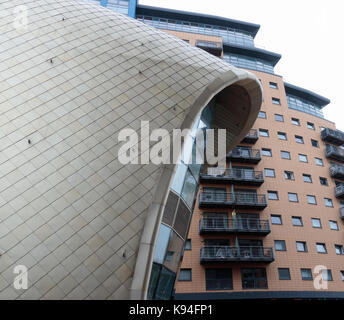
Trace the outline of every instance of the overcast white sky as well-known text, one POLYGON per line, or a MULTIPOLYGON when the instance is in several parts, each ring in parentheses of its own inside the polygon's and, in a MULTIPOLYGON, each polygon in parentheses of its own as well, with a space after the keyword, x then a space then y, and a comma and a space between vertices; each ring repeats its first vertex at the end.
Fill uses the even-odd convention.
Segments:
POLYGON ((275 68, 275 73, 283 76, 285 81, 315 92, 330 99, 332 103, 325 108, 324 112, 327 119, 335 122, 338 129, 344 131, 344 38, 343 34, 344 28, 344 20, 343 16, 344 0, 290 0, 286 1, 278 0, 200 0, 139 0, 139 4, 143 4, 216 15, 259 24, 261 27, 254 42, 267 50, 282 54, 282 58, 275 68))

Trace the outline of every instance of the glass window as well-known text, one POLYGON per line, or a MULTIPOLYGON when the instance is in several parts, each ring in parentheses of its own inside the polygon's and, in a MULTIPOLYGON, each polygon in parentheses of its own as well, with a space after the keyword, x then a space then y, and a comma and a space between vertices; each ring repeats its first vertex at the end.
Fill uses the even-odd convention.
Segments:
POLYGON ((335 245, 335 250, 337 255, 343 255, 344 253, 343 246, 341 245, 335 245))
POLYGON ((274 82, 269 82, 269 84, 270 88, 277 89, 278 89, 278 84, 274 82))
POLYGON ((344 271, 340 271, 341 275, 341 278, 343 282, 344 280, 344 271))
POLYGON ((265 168, 264 170, 266 178, 267 177, 275 177, 275 170, 273 169, 269 169, 265 168))
POLYGON ((291 280, 290 273, 290 272, 289 268, 278 268, 279 280, 291 280))
POLYGON ((292 220, 293 226, 303 226, 302 219, 301 217, 292 217, 292 220))
POLYGON ((307 195, 307 200, 308 204, 316 205, 317 204, 316 199, 317 198, 313 195, 307 195))
POLYGON ((288 94, 287 95, 288 108, 296 110, 309 114, 314 115, 318 117, 323 118, 324 116, 322 111, 322 107, 304 99, 288 94))
POLYGON ((282 140, 286 141, 287 140, 287 136, 286 133, 282 132, 278 132, 277 135, 280 140, 282 140))
POLYGON ((333 207, 333 203, 331 199, 327 198, 324 198, 326 208, 327 207, 333 207))
POLYGON ((248 269, 244 268, 246 269, 242 269, 242 288, 245 289, 264 289, 268 288, 268 286, 265 268, 252 268, 248 269))
POLYGON ((183 185, 185 177, 187 170, 187 166, 184 164, 182 163, 178 165, 176 172, 171 185, 171 189, 173 189, 176 193, 181 194, 181 192, 183 185))
POLYGON ((290 171, 284 171, 284 175, 286 180, 295 180, 294 177, 294 173, 290 171))
POLYGON ((278 251, 286 251, 286 245, 285 240, 275 240, 274 242, 275 246, 275 250, 278 251))
POLYGON ((323 166, 324 164, 323 165, 323 160, 319 158, 315 158, 316 165, 319 166, 323 166))
MULTIPOLYGON (((231 53, 224 53, 223 58, 223 60, 237 67, 251 70, 255 70, 272 74, 274 74, 274 66, 269 62, 258 58, 245 56, 231 53)), ((252 40, 252 45, 253 43, 253 38, 252 40)))
POLYGON ((311 269, 301 269, 301 274, 302 280, 313 280, 312 273, 311 269))
POLYGON ((281 215, 271 215, 271 223, 275 225, 282 225, 282 219, 281 215))
POLYGON ((155 249, 154 254, 154 262, 161 264, 163 264, 169 242, 171 235, 171 229, 165 225, 161 223, 155 249))
POLYGON ((269 131, 265 129, 259 129, 259 135, 263 137, 269 137, 269 131))
POLYGON ((281 155, 282 159, 285 159, 290 160, 291 159, 290 152, 286 151, 281 151, 281 155))
POLYGON ((307 247, 306 242, 301 241, 297 241, 296 243, 296 247, 298 252, 307 252, 307 247))
POLYGON ((295 139, 297 143, 304 144, 304 141, 302 136, 299 136, 295 135, 295 139))
POLYGON ((197 189, 197 183, 195 179, 189 170, 188 169, 181 195, 184 200, 189 207, 190 208, 192 208, 194 199, 195 199, 195 193, 197 189))
POLYGON ((277 114, 275 114, 275 120, 279 122, 284 122, 284 120, 283 115, 277 114))
POLYGON ((317 218, 312 218, 312 226, 315 228, 321 228, 321 220, 317 218))
POLYGON ((263 148, 262 151, 262 155, 264 156, 271 157, 272 155, 271 149, 269 149, 263 148))
POLYGON ((291 118, 292 123, 293 125, 300 126, 300 120, 296 118, 291 118))
POLYGON ((266 119, 267 118, 266 113, 267 112, 260 111, 258 115, 258 118, 266 119))
POLYGON ((299 161, 302 162, 307 163, 308 161, 308 159, 306 155, 300 154, 297 156, 299 157, 299 161))
POLYGON ((185 244, 185 250, 191 250, 192 249, 191 242, 192 244, 191 240, 192 241, 191 239, 187 239, 186 243, 185 244))
POLYGON ((309 122, 307 122, 307 128, 313 130, 315 130, 315 125, 313 123, 309 122))
POLYGON ((295 193, 288 193, 288 200, 291 202, 298 202, 298 195, 295 193))
POLYGON ((279 98, 277 98, 273 97, 272 99, 272 103, 276 105, 281 105, 281 102, 279 98))
POLYGON ((319 148, 319 142, 317 140, 311 139, 311 144, 314 148, 315 147, 319 148))
POLYGON ((331 270, 327 269, 323 269, 322 272, 323 280, 328 281, 333 281, 333 279, 331 270))
POLYGON ((316 244, 317 250, 317 252, 320 253, 325 253, 323 254, 327 253, 326 246, 324 243, 318 243, 316 244))
POLYGON ((271 200, 276 200, 280 199, 278 197, 278 192, 276 191, 268 191, 268 199, 271 200))
POLYGON ((328 179, 323 177, 319 177, 320 181, 320 184, 323 186, 328 186, 328 179))
POLYGON ((206 290, 232 290, 233 288, 232 273, 232 269, 226 268, 216 268, 212 269, 206 269, 206 290))
POLYGON ((312 183, 312 179, 311 175, 305 174, 303 174, 303 181, 307 183, 312 183))
POLYGON ((192 270, 190 269, 180 269, 180 272, 178 280, 181 281, 191 281, 192 279, 192 270))
POLYGON ((329 221, 330 225, 330 229, 333 230, 339 230, 338 223, 335 221, 329 221))

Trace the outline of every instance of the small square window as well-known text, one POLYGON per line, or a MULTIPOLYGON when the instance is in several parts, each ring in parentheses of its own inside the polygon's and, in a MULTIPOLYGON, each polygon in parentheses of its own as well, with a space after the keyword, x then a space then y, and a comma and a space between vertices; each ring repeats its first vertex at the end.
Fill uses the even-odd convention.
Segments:
POLYGON ((304 141, 302 136, 299 136, 295 135, 295 139, 297 143, 304 144, 304 141))
POLYGON ((265 129, 259 129, 259 135, 263 137, 269 137, 269 131, 265 129))
POLYGON ((303 181, 307 183, 312 183, 312 179, 311 175, 305 174, 303 174, 303 181))
POLYGON ((322 272, 323 280, 328 281, 333 281, 333 279, 331 270, 327 269, 323 269, 322 272))
POLYGON ((319 142, 317 140, 311 139, 311 145, 314 147, 319 148, 319 142))
POLYGON ((302 280, 313 280, 312 273, 311 269, 301 269, 301 276, 302 280))
POLYGON ((293 125, 300 126, 300 120, 296 118, 291 118, 292 123, 293 125))
POLYGON ((343 282, 344 280, 344 271, 340 271, 341 275, 341 278, 343 282))
POLYGON ((312 218, 312 224, 313 228, 321 228, 321 220, 317 218, 312 218))
POLYGON ((337 230, 339 230, 338 223, 335 221, 329 221, 330 225, 330 229, 333 230, 339 231, 337 230))
POLYGON ((284 122, 284 118, 283 115, 277 114, 273 115, 275 116, 275 120, 279 122, 284 122))
POLYGON ((273 177, 274 179, 275 175, 275 170, 273 169, 269 169, 265 168, 264 170, 266 178, 267 177, 273 177))
POLYGON ((308 204, 316 205, 317 204, 316 199, 317 198, 313 195, 307 195, 307 200, 308 204))
POLYGON ((298 252, 307 252, 307 247, 306 242, 302 241, 297 241, 296 243, 296 247, 298 252))
POLYGON ((286 133, 283 132, 279 132, 277 133, 278 139, 286 141, 287 140, 287 136, 286 133))
POLYGON ((320 184, 323 186, 328 186, 328 179, 323 177, 319 177, 320 181, 320 184))
POLYGON ((274 98, 273 96, 272 101, 272 103, 276 105, 281 105, 281 102, 279 98, 274 98))
POLYGON ((288 193, 288 200, 291 202, 298 202, 298 195, 295 193, 288 193))
POLYGON ((337 255, 344 255, 344 252, 343 245, 335 245, 335 250, 337 255))
POLYGON ((281 215, 271 215, 271 223, 275 225, 282 225, 282 219, 281 215))
POLYGON ((171 261, 174 255, 174 251, 168 251, 166 252, 165 261, 169 262, 170 261, 171 261))
POLYGON ((290 273, 290 272, 289 268, 278 268, 279 280, 291 280, 290 273))
POLYGON ((258 115, 258 118, 266 119, 267 118, 266 113, 267 112, 260 111, 258 115))
POLYGON ((309 122, 307 122, 307 128, 313 130, 315 130, 315 125, 313 123, 309 122))
POLYGON ((262 154, 263 156, 272 157, 272 153, 271 149, 262 148, 262 154))
POLYGON ((192 273, 191 269, 180 269, 180 272, 178 280, 181 281, 191 281, 192 279, 192 273))
POLYGON ((325 254, 327 253, 326 246, 324 243, 318 243, 316 244, 317 250, 317 252, 320 253, 325 254))
POLYGON ((316 165, 319 166, 324 166, 323 161, 321 158, 315 158, 316 165))
POLYGON ((280 199, 278 197, 278 192, 276 191, 268 191, 268 199, 271 200, 276 200, 280 199))
POLYGON ((274 242, 276 252, 277 251, 286 251, 286 245, 285 240, 275 240, 274 242))
POLYGON ((295 180, 294 175, 294 173, 290 171, 284 171, 284 175, 286 180, 295 180))
POLYGON ((277 89, 278 89, 278 84, 274 82, 269 82, 269 84, 270 88, 277 89))
POLYGON ((185 245, 185 250, 191 250, 192 249, 191 240, 192 239, 187 239, 185 245))
POLYGON ((292 220, 293 226, 303 226, 302 219, 301 217, 292 217, 292 220))
POLYGON ((327 207, 333 207, 333 203, 331 199, 327 198, 324 198, 326 208, 327 207))
POLYGON ((297 156, 299 157, 299 161, 301 162, 308 163, 308 159, 306 155, 300 154, 297 156))
POLYGON ((285 159, 290 160, 291 158, 290 152, 286 151, 281 151, 281 155, 282 159, 285 159))

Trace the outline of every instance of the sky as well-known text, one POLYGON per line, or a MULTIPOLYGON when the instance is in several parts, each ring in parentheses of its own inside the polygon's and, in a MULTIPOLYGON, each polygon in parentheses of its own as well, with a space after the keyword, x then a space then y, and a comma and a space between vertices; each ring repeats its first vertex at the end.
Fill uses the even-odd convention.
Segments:
POLYGON ((331 100, 331 104, 324 108, 325 118, 336 123, 338 129, 344 131, 344 38, 343 34, 344 28, 344 20, 342 16, 344 5, 343 0, 290 0, 286 1, 278 0, 213 0, 209 1, 203 0, 139 0, 139 4, 149 5, 209 14, 255 23, 261 26, 255 40, 256 45, 267 50, 282 54, 282 58, 275 68, 275 74, 283 76, 285 81, 317 93, 331 100))

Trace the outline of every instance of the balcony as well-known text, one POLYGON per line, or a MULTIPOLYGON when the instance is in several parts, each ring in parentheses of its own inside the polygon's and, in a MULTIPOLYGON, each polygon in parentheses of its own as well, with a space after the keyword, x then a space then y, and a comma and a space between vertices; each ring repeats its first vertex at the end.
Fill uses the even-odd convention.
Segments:
POLYGON ((243 219, 239 218, 235 219, 219 218, 214 217, 210 218, 204 218, 200 220, 199 227, 199 232, 201 235, 206 234, 232 234, 255 235, 266 235, 271 232, 270 225, 268 220, 252 219, 243 219))
POLYGON ((331 164, 330 171, 330 173, 331 177, 340 179, 344 179, 344 166, 337 164, 331 164))
POLYGON ((227 160, 232 160, 230 161, 238 162, 256 164, 260 162, 261 161, 261 157, 260 150, 256 149, 247 148, 241 147, 236 147, 227 154, 227 160))
POLYGON ((339 146, 344 144, 344 132, 327 128, 321 131, 321 137, 323 141, 339 146))
POLYGON ((344 184, 340 185, 339 185, 335 187, 335 194, 336 198, 343 199, 344 199, 344 184))
POLYGON ((196 40, 195 46, 208 52, 209 53, 218 57, 220 57, 222 56, 223 48, 223 44, 220 42, 211 41, 201 40, 196 40))
POLYGON ((326 145, 326 156, 327 158, 342 162, 344 162, 344 150, 338 147, 330 145, 326 145))
POLYGON ((232 208, 253 209, 262 210, 267 207, 267 201, 265 195, 258 195, 254 193, 241 193, 237 192, 231 193, 220 192, 216 193, 212 192, 201 192, 199 199, 199 208, 232 208))
POLYGON ((221 183, 219 184, 228 183, 233 183, 243 185, 249 185, 260 186, 264 181, 263 171, 257 171, 242 169, 237 169, 233 168, 231 169, 211 168, 207 168, 207 173, 202 173, 200 177, 200 181, 204 183, 221 183))
POLYGON ((258 138, 258 131, 255 129, 251 129, 247 134, 243 140, 242 139, 242 143, 255 144, 258 140, 259 136, 258 138))
POLYGON ((255 262, 270 263, 274 261, 274 257, 273 250, 270 246, 269 248, 263 247, 246 247, 214 246, 202 247, 200 253, 200 260, 201 264, 207 263, 226 262, 255 262))
POLYGON ((344 220, 344 207, 340 208, 340 215, 342 220, 344 220))

